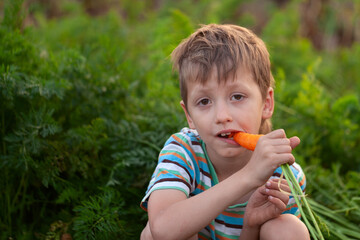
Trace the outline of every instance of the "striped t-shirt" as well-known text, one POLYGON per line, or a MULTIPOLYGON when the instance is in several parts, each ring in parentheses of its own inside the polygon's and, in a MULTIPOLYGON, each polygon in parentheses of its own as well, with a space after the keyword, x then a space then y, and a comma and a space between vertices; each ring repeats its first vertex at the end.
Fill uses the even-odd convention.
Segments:
MULTIPOLYGON (((171 136, 160 153, 158 164, 151 178, 146 194, 141 203, 141 207, 146 210, 148 198, 153 191, 161 189, 176 189, 185 193, 187 197, 191 197, 204 191, 217 184, 218 180, 213 166, 207 155, 204 142, 201 139, 196 130, 192 130, 185 127, 182 131, 171 136)), ((198 233, 198 239, 237 239, 240 235, 243 224, 243 218, 247 203, 230 206, 198 233)), ((305 176, 301 168, 298 164, 294 163, 291 168, 303 191, 305 191, 305 184, 306 186, 305 176)), ((290 213, 300 217, 299 211, 294 199, 290 197, 285 213, 290 213)), ((271 178, 279 178, 281 174, 281 168, 277 168, 271 178)))

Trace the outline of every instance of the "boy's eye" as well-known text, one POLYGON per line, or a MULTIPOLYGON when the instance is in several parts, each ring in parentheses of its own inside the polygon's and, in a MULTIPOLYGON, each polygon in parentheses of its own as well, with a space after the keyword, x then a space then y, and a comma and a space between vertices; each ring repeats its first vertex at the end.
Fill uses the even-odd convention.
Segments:
POLYGON ((208 105, 210 102, 210 100, 206 98, 205 99, 201 99, 198 103, 200 105, 205 106, 203 105, 208 105))
POLYGON ((237 101, 242 100, 244 96, 240 94, 235 94, 230 98, 233 100, 237 101))

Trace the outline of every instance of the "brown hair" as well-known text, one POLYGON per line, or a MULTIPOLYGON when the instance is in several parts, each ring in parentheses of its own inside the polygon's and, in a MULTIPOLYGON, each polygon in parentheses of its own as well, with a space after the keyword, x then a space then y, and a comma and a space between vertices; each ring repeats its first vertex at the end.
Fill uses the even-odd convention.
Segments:
MULTIPOLYGON (((182 99, 187 107, 187 81, 198 81, 202 83, 206 82, 214 66, 217 69, 218 81, 225 81, 231 77, 234 79, 236 73, 240 67, 244 67, 250 71, 260 88, 263 99, 265 98, 268 88, 273 86, 274 80, 271 72, 269 54, 263 41, 259 38, 251 31, 245 28, 234 25, 225 25, 211 24, 203 26, 187 38, 182 41, 174 50, 171 55, 174 69, 178 70, 180 82, 180 90, 182 99)), ((266 133, 271 131, 271 122, 269 118, 263 122, 259 133, 266 133)))

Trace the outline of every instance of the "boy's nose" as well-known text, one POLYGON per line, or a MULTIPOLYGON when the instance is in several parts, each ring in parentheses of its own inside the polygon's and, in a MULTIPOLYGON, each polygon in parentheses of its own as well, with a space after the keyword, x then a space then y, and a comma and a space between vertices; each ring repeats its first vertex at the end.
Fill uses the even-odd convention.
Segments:
POLYGON ((229 109, 226 105, 227 104, 220 104, 222 105, 218 105, 216 109, 216 122, 219 123, 231 122, 232 120, 232 118, 229 109))

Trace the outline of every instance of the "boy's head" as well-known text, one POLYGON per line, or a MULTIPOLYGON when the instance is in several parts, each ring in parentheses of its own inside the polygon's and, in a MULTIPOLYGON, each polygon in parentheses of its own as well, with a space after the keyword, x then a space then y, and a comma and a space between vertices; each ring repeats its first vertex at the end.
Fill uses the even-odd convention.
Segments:
MULTIPOLYGON (((273 86, 274 82, 271 72, 269 54, 263 41, 248 29, 234 25, 224 25, 210 24, 200 28, 186 39, 182 41, 176 49, 172 53, 172 59, 175 69, 179 71, 181 98, 187 107, 187 81, 196 81, 204 84, 209 78, 209 75, 216 69, 219 83, 236 77, 236 73, 242 68, 250 71, 259 87, 261 94, 264 100, 269 88, 273 86)), ((263 121, 260 132, 265 133, 271 131, 271 123, 269 119, 263 121)))

